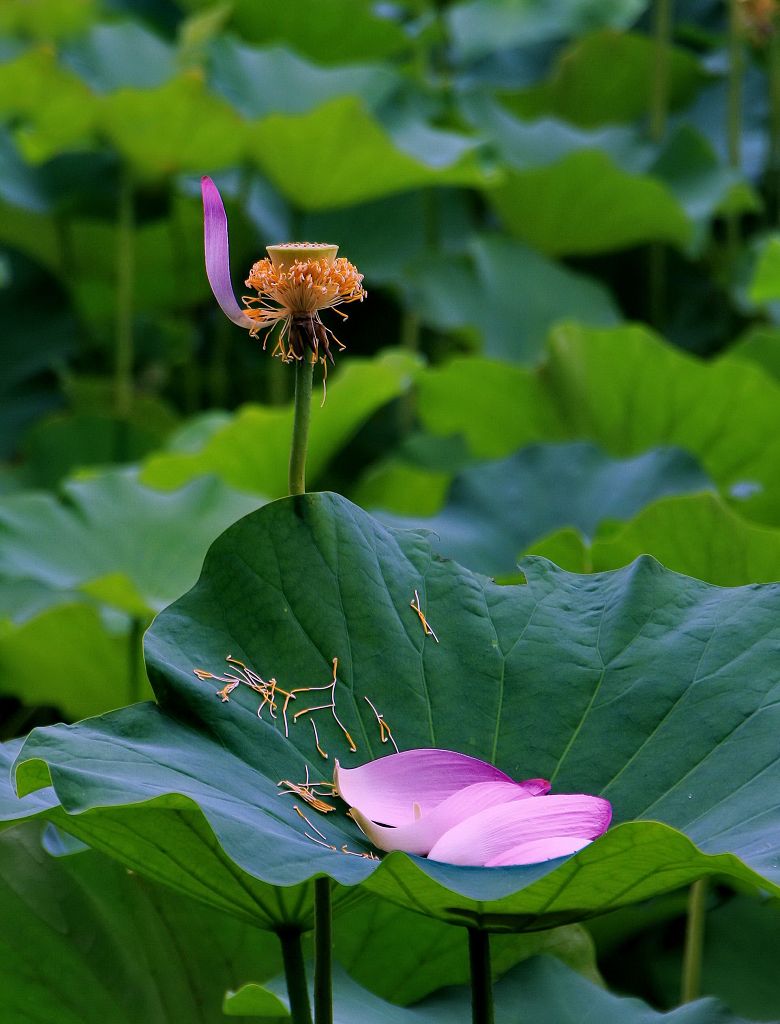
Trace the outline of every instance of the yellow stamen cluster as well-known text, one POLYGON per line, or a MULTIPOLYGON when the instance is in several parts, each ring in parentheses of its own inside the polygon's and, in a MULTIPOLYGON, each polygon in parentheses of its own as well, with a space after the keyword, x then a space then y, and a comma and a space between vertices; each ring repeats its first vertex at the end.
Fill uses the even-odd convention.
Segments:
MULTIPOLYGON (((363 276, 346 258, 296 259, 291 263, 276 263, 269 259, 263 259, 254 264, 246 281, 247 286, 256 290, 259 297, 244 297, 247 316, 256 322, 250 333, 254 335, 264 333, 264 344, 271 329, 279 322, 283 325, 273 353, 285 362, 302 359, 307 349, 311 352, 312 361, 330 359, 329 338, 343 348, 330 330, 322 324, 319 315, 319 311, 363 299, 366 293, 362 286, 363 276)), ((310 244, 311 248, 321 252, 322 246, 310 244)))

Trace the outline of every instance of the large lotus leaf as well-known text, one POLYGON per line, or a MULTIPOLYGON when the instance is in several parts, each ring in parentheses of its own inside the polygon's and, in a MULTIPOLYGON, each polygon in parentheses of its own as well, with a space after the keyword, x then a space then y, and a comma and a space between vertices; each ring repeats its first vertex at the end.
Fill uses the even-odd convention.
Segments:
POLYGON ((533 547, 534 552, 554 559, 574 571, 604 571, 626 565, 641 553, 649 553, 673 570, 722 586, 733 586, 780 581, 780 530, 760 526, 746 521, 736 514, 717 495, 701 494, 670 498, 650 504, 628 523, 604 531, 589 544, 580 537, 579 551, 576 539, 559 533, 544 539, 533 547))
POLYGON ((20 819, 35 817, 57 805, 57 799, 52 788, 41 789, 20 799, 15 793, 11 783, 11 769, 22 745, 23 740, 12 740, 0 744, 0 830, 19 823, 20 819))
MULTIPOLYGON (((584 127, 631 121, 647 115, 654 86, 657 60, 654 40, 645 35, 605 31, 592 34, 578 40, 560 54, 549 79, 505 100, 515 111, 525 117, 552 115, 584 127)), ((689 51, 670 46, 667 58, 669 101, 672 107, 688 102, 705 79, 700 63, 689 51)))
POLYGON ((473 60, 507 48, 555 40, 567 35, 578 35, 583 31, 600 27, 624 28, 629 26, 646 6, 645 0, 617 0, 607 4, 586 0, 571 0, 553 7, 543 3, 530 3, 520 0, 467 0, 448 6, 446 17, 452 37, 455 54, 461 61, 473 60))
POLYGON ((780 392, 775 381, 751 364, 726 358, 707 363, 664 344, 650 332, 637 326, 595 331, 569 325, 553 330, 546 360, 537 372, 475 358, 454 360, 445 367, 426 372, 418 379, 418 412, 427 429, 438 435, 462 434, 476 457, 497 458, 535 441, 590 439, 615 455, 632 455, 660 445, 676 445, 693 453, 724 494, 734 494, 743 513, 766 522, 780 522, 780 392))
POLYGON ((488 196, 509 231, 548 255, 583 255, 623 248, 649 241, 662 241, 685 248, 692 239, 692 226, 680 204, 667 186, 652 176, 625 172, 605 153, 597 151, 576 152, 548 167, 507 173, 505 180, 489 190, 488 196))
POLYGON ((267 48, 247 47, 228 37, 220 37, 211 46, 209 52, 209 77, 211 88, 231 102, 246 118, 260 118, 275 113, 293 114, 305 112, 336 96, 359 95, 370 108, 374 108, 399 87, 400 79, 392 70, 382 65, 355 64, 329 69, 312 64, 285 48, 278 46, 267 48))
POLYGON ((477 150, 481 140, 450 132, 431 130, 421 123, 416 126, 407 125, 393 137, 372 115, 357 97, 343 97, 330 100, 310 112, 298 115, 274 114, 253 125, 249 145, 250 153, 278 189, 301 209, 316 210, 339 207, 429 185, 483 185, 494 179, 480 167, 477 150))
MULTIPOLYGON (((656 449, 631 459, 612 459, 588 442, 559 445, 536 445, 523 449, 509 458, 470 466, 454 479, 445 507, 435 517, 382 518, 394 526, 430 529, 435 550, 477 571, 493 576, 515 571, 518 552, 560 526, 574 526, 591 538, 602 520, 627 519, 658 497, 704 489, 709 481, 689 454, 674 448, 656 449)), ((649 551, 667 564, 652 547, 637 552, 649 551)))
POLYGON ((756 325, 746 332, 729 350, 729 357, 758 365, 776 381, 780 381, 780 329, 770 325, 756 325))
MULTIPOLYGON (((502 587, 434 555, 424 535, 389 530, 336 494, 310 494, 273 502, 234 525, 212 546, 197 586, 158 617, 147 635, 146 657, 160 707, 144 703, 73 726, 34 730, 20 755, 17 779, 21 795, 52 781, 62 805, 65 830, 179 889, 269 926, 295 912, 306 917, 299 887, 322 873, 349 887, 360 884, 398 904, 455 922, 477 921, 494 928, 536 929, 565 923, 678 888, 705 874, 717 874, 780 893, 780 870, 772 837, 778 828, 777 678, 772 668, 779 627, 780 588, 769 585, 728 591, 677 575, 646 558, 621 571, 593 576, 571 575, 539 559, 523 564, 527 585, 502 587), (614 803, 615 828, 572 858, 523 867, 487 869, 462 868, 396 853, 377 861, 343 853, 367 849, 354 823, 339 811, 316 820, 327 848, 308 838, 293 797, 280 795, 279 780, 328 777, 336 756, 350 766, 387 753, 366 696, 384 714, 400 747, 439 746, 489 759, 514 777, 545 776, 557 791, 602 793, 614 803), (282 716, 259 718, 260 696, 244 686, 225 703, 214 695, 218 684, 194 671, 222 673, 229 654, 286 689, 328 685, 333 657, 339 659, 333 696, 340 718, 355 740, 355 754, 328 708, 315 712, 324 762, 305 718, 284 730, 282 716), (426 635, 410 604, 415 590, 440 643, 426 635)), ((321 692, 297 694, 296 709, 327 703, 321 692)))
POLYGON ((107 93, 123 87, 152 88, 160 85, 174 74, 176 66, 172 47, 155 34, 136 22, 129 21, 109 24, 95 24, 86 36, 68 42, 61 48, 60 61, 82 78, 95 93, 107 93))
POLYGON ((186 171, 201 173, 227 167, 240 162, 245 153, 247 126, 230 104, 209 92, 201 78, 194 74, 182 74, 153 89, 122 89, 102 98, 100 117, 101 128, 116 148, 143 175, 152 177, 186 171))
MULTIPOLYGON (((69 718, 76 719, 148 697, 150 690, 142 665, 139 630, 132 630, 124 620, 110 629, 95 608, 86 603, 57 603, 59 595, 48 593, 51 607, 26 621, 16 622, 0 619, 0 694, 15 696, 27 704, 44 704, 56 707, 69 718)), ((113 598, 121 592, 119 583, 112 581, 114 588, 113 598)), ((25 582, 14 581, 13 587, 18 591, 25 582)), ((132 594, 125 593, 128 604, 132 594)))
MULTIPOLYGON (((152 487, 173 488, 197 476, 212 472, 231 486, 274 498, 288 493, 288 454, 293 416, 292 406, 274 407, 247 405, 240 410, 195 450, 164 452, 150 457, 142 468, 141 480, 152 487)), ((406 391, 419 370, 417 361, 411 355, 390 351, 372 361, 350 358, 330 385, 325 403, 316 394, 312 406, 312 423, 307 465, 308 479, 313 483, 322 474, 328 463, 377 409, 406 391)))
MULTIPOLYGON (((586 980, 552 958, 538 957, 516 967, 495 986, 495 1019, 503 1024, 580 1024, 595 1019, 607 1024, 747 1024, 713 999, 699 1000, 666 1014, 656 1012, 643 1002, 614 995, 586 980)), ((410 1009, 403 1009, 370 994, 337 969, 334 980, 334 1024, 361 1024, 369 1020, 374 1024, 467 1024, 473 1020, 468 990, 450 988, 410 1009)), ((242 1012, 274 1024, 290 1021, 288 1007, 283 979, 276 979, 265 986, 250 984, 229 995, 225 1003, 226 1014, 242 1012)))
POLYGON ((32 162, 40 162, 60 152, 82 144, 91 138, 97 113, 97 99, 79 78, 59 65, 53 52, 43 48, 35 48, 24 52, 13 60, 0 65, 0 117, 20 121, 15 133, 16 140, 25 157, 32 162))
POLYGON ((107 1024, 179 1024, 183 1021, 213 1024, 221 1022, 224 990, 246 977, 272 977, 280 968, 279 946, 274 938, 240 922, 152 884, 94 851, 55 860, 41 846, 39 827, 19 828, 0 836, 0 981, 5 1019, 16 1024, 107 1024))
POLYGON ((261 44, 280 43, 320 63, 327 64, 353 63, 357 61, 385 59, 410 47, 409 40, 402 28, 391 19, 377 15, 373 4, 366 0, 340 0, 338 7, 322 5, 315 0, 305 0, 295 5, 283 4, 265 5, 260 16, 255 0, 237 0, 232 5, 232 25, 243 39, 261 44))
POLYGON ((596 281, 561 267, 520 243, 497 236, 478 236, 472 240, 470 258, 457 261, 442 259, 441 255, 428 258, 410 272, 410 286, 422 320, 440 329, 470 328, 480 336, 486 354, 513 362, 531 363, 540 355, 550 327, 566 318, 594 326, 609 326, 619 322, 620 314, 608 291, 596 281))
POLYGON ((162 493, 139 484, 135 470, 113 470, 97 476, 69 481, 62 486, 61 497, 31 491, 0 500, 0 574, 8 578, 36 581, 54 590, 74 590, 89 583, 89 592, 133 615, 150 616, 190 587, 197 578, 207 547, 228 525, 261 505, 263 500, 232 490, 214 478, 196 480, 179 490, 162 493), (131 604, 126 600, 127 593, 134 595, 131 604))

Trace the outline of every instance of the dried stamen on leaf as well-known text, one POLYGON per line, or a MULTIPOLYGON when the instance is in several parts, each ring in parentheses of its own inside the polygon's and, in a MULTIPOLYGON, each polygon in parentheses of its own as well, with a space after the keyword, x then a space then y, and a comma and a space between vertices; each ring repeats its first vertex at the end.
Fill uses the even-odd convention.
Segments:
POLYGON ((279 796, 294 794, 301 798, 311 807, 321 813, 326 814, 337 809, 336 807, 321 799, 324 794, 317 791, 317 785, 327 786, 331 784, 310 783, 308 769, 306 769, 306 781, 302 783, 295 783, 289 780, 282 780, 276 785, 288 787, 279 796))
POLYGON ((328 754, 322 748, 320 744, 316 724, 313 718, 309 720, 312 727, 314 735, 316 748, 319 754, 326 760, 328 759, 328 754))
POLYGON ((306 708, 294 714, 293 721, 306 714, 322 710, 330 710, 334 719, 346 738, 352 752, 356 752, 357 748, 350 734, 337 715, 335 704, 335 689, 337 681, 338 657, 333 657, 333 671, 331 683, 317 687, 296 688, 295 693, 324 690, 329 690, 331 694, 331 701, 326 704, 306 708))
POLYGON ((390 728, 386 722, 383 715, 379 713, 372 701, 365 695, 364 699, 368 704, 376 717, 380 730, 380 739, 384 745, 389 739, 393 746, 397 754, 399 750, 390 728))
POLYGON ((426 617, 421 608, 418 592, 415 588, 414 593, 414 598, 410 603, 410 607, 415 611, 419 618, 423 627, 424 633, 426 636, 431 635, 438 645, 439 640, 436 634, 428 622, 426 617))

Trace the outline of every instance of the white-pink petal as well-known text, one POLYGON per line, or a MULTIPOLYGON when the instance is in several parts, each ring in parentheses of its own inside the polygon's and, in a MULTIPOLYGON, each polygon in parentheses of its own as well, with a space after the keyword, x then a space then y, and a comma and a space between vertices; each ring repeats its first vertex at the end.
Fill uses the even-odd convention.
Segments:
POLYGON ((220 307, 227 317, 239 326, 248 329, 254 326, 254 322, 245 313, 236 300, 231 281, 230 274, 228 228, 225 210, 219 191, 210 177, 202 177, 201 184, 204 213, 204 238, 206 273, 213 293, 220 307))
POLYGON ((351 808, 352 815, 360 827, 375 846, 384 851, 400 850, 412 854, 427 855, 436 842, 447 832, 460 822, 490 807, 521 799, 529 799, 534 795, 521 784, 500 781, 476 783, 455 793, 409 824, 393 827, 379 825, 369 820, 355 808, 351 808))
POLYGON ((561 849, 560 839, 568 837, 589 842, 605 832, 611 820, 611 805, 607 800, 587 794, 542 796, 538 799, 515 801, 488 808, 455 825, 436 842, 429 852, 429 859, 460 865, 497 866, 505 855, 523 845, 535 843, 531 850, 539 854, 539 861, 564 854, 545 852, 561 849))
POLYGON ((528 780, 518 784, 507 775, 488 763, 461 753, 431 748, 404 751, 374 760, 355 769, 344 769, 336 762, 334 781, 338 793, 344 801, 374 823, 397 827, 414 823, 417 817, 425 816, 450 796, 476 783, 501 782, 523 787, 533 796, 549 791, 547 780, 528 780))

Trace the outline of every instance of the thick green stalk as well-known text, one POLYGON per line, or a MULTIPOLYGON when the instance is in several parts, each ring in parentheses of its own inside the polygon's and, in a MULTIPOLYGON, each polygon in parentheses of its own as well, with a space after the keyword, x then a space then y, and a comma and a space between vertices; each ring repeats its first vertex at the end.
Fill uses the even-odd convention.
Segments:
POLYGON ((476 928, 468 928, 469 949, 472 996, 472 1024, 494 1024, 494 1013, 489 933, 476 928))
POLYGON ((331 883, 329 878, 317 878, 315 882, 315 961, 314 984, 314 1012, 315 1024, 333 1024, 332 967, 332 908, 331 883))
POLYGON ((706 878, 694 882, 690 889, 687 916, 687 921, 683 962, 681 992, 681 1001, 685 1003, 697 999, 700 994, 708 882, 706 878))
POLYGON ((291 928, 279 930, 278 935, 282 950, 284 968, 290 1006, 290 1012, 292 1024, 312 1024, 311 1011, 301 941, 301 932, 296 929, 291 928))
POLYGON ((304 494, 306 489, 305 474, 310 419, 313 376, 313 363, 305 357, 295 362, 295 387, 293 432, 289 468, 289 494, 304 494))

